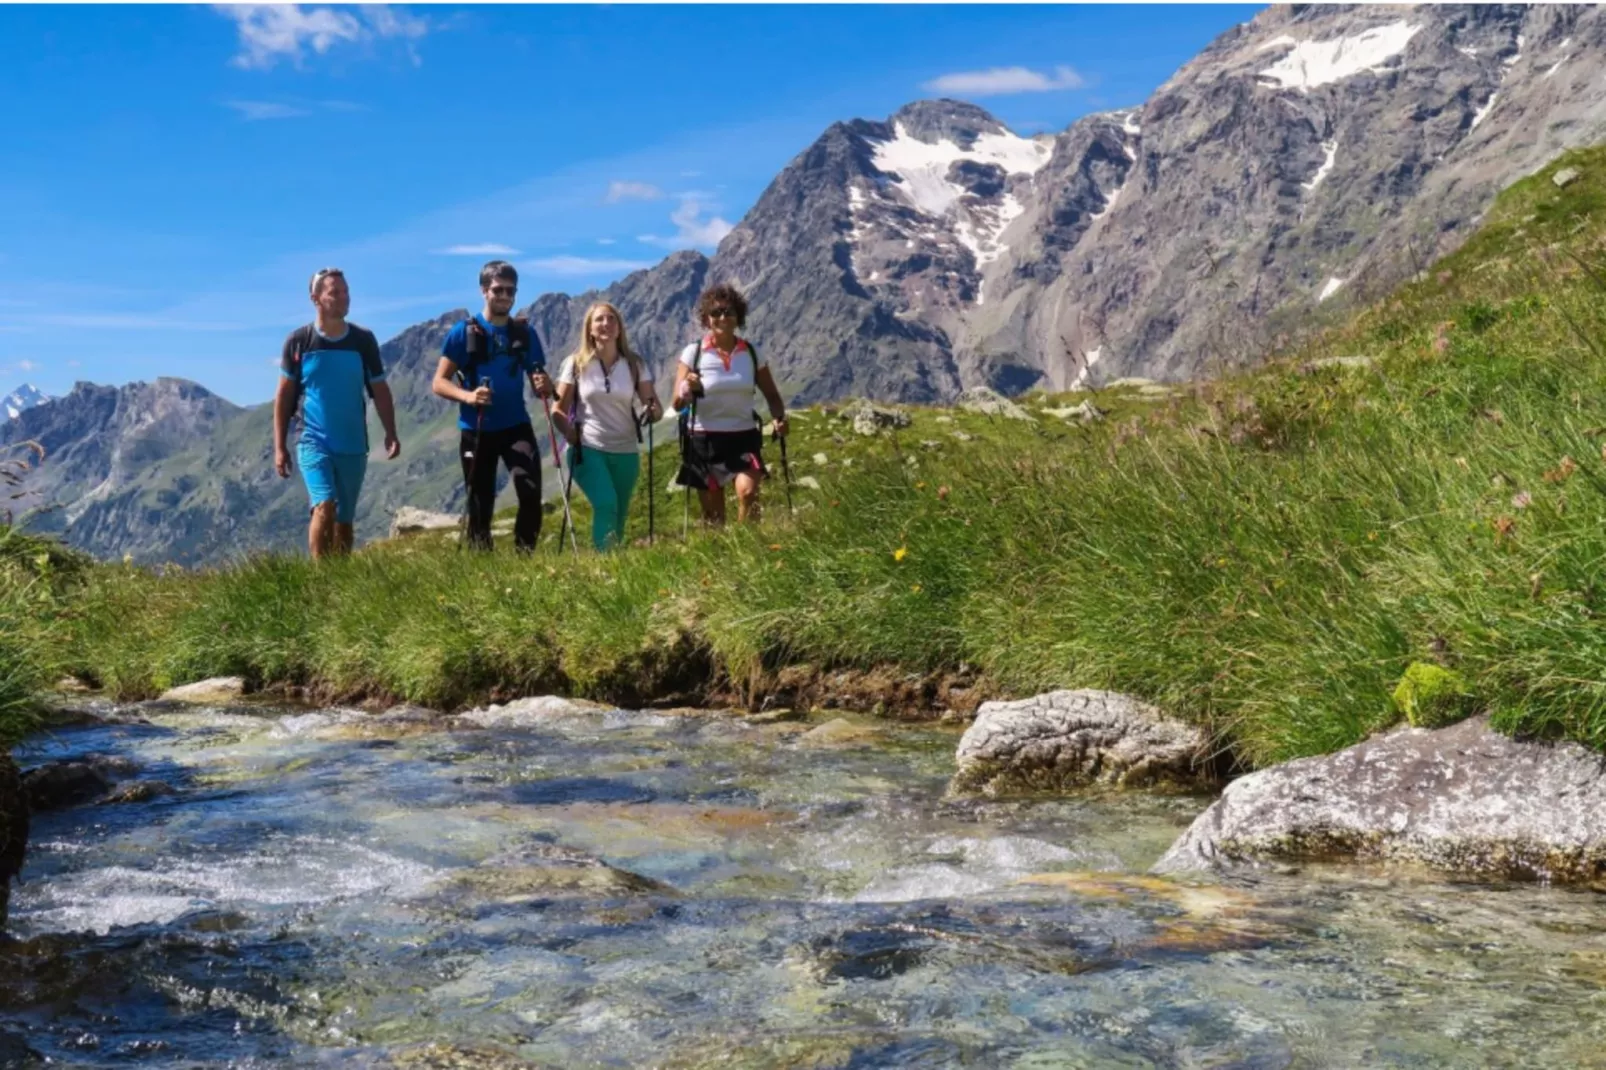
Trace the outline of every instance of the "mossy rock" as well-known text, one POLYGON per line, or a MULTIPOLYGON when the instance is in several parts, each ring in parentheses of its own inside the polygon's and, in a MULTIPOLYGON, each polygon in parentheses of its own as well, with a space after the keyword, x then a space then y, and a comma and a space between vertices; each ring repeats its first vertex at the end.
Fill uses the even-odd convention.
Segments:
POLYGON ((1431 663, 1413 662, 1406 670, 1392 695, 1393 706, 1413 727, 1436 728, 1455 723, 1476 712, 1476 700, 1460 673, 1431 663))

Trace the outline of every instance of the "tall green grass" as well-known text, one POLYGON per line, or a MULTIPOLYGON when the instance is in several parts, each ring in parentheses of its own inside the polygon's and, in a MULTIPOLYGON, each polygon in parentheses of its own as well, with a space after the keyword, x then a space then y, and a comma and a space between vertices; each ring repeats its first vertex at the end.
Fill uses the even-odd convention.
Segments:
POLYGON ((1206 727, 1251 766, 1336 749, 1391 722, 1390 691, 1412 660, 1456 667, 1502 729, 1606 744, 1606 463, 1606 256, 1606 152, 1593 150, 1559 161, 1585 176, 1561 191, 1542 173, 1506 192, 1482 231, 1423 280, 1253 374, 1198 386, 1160 403, 1101 396, 1112 417, 1086 428, 1040 414, 1030 423, 920 409, 898 435, 861 441, 819 408, 800 414, 791 444, 794 467, 823 486, 794 492, 801 508, 786 520, 778 483, 769 486, 765 524, 679 540, 680 500, 658 492, 659 544, 576 561, 547 545, 531 559, 461 553, 434 537, 378 545, 330 566, 274 556, 207 573, 161 576, 119 565, 96 569, 50 625, 72 667, 129 696, 216 673, 444 705, 549 688, 634 702, 694 689, 710 672, 739 683, 791 664, 939 672, 967 667, 1008 693, 1077 685, 1131 691, 1206 727))

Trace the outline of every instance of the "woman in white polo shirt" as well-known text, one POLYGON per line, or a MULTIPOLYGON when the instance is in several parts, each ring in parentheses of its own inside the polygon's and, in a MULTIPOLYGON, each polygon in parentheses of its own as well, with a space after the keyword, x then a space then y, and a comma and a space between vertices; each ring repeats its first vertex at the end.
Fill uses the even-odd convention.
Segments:
POLYGON ((718 526, 725 522, 725 486, 735 483, 738 500, 738 517, 740 521, 757 520, 759 487, 766 472, 762 459, 762 435, 753 405, 755 388, 765 396, 777 435, 785 437, 787 426, 784 404, 766 361, 736 332, 746 324, 747 301, 732 285, 720 284, 704 292, 699 299, 699 318, 707 333, 682 351, 677 364, 674 396, 677 407, 687 413, 688 426, 678 484, 699 489, 704 521, 718 526))
POLYGON ((652 422, 662 415, 646 363, 631 349, 619 311, 607 302, 593 303, 584 316, 580 348, 563 362, 559 374, 555 421, 571 445, 567 453, 574 479, 593 508, 592 540, 599 552, 622 543, 629 504, 640 470, 635 404, 639 402, 652 422))

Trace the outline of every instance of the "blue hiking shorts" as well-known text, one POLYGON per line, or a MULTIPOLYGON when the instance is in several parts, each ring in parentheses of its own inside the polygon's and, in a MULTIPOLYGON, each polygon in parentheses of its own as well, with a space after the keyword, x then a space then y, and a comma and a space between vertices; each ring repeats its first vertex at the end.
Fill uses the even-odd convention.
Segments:
POLYGON ((317 446, 302 442, 298 448, 299 465, 310 497, 310 507, 314 508, 325 502, 334 501, 337 523, 350 525, 354 522, 356 508, 366 471, 367 459, 366 454, 334 454, 326 452, 317 446))

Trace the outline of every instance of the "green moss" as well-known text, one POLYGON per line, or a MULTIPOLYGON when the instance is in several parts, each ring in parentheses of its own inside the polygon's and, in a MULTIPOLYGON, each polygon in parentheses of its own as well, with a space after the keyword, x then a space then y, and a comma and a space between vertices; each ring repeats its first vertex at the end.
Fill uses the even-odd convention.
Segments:
POLYGON ((1476 700, 1459 673, 1431 663, 1413 662, 1406 670, 1392 696, 1394 708, 1414 727, 1433 728, 1445 726, 1463 719, 1475 710, 1476 700))

